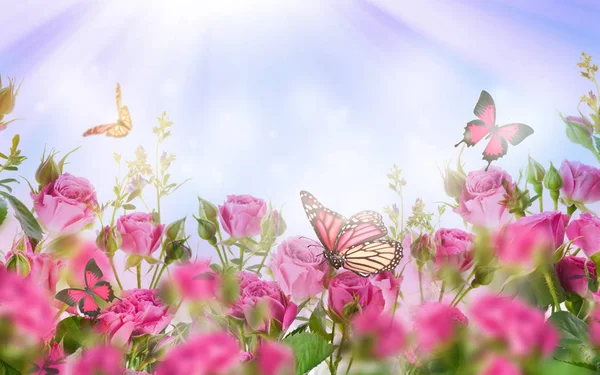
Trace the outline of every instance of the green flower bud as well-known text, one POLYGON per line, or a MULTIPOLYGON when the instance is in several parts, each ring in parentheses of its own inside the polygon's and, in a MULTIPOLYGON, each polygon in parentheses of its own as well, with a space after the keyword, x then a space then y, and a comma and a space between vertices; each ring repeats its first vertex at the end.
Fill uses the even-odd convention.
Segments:
POLYGON ((168 225, 167 226, 165 231, 167 240, 172 241, 177 239, 181 237, 184 233, 184 228, 186 217, 183 218, 178 220, 168 225))
POLYGON ((24 278, 28 276, 31 271, 31 267, 29 259, 25 255, 21 253, 14 253, 7 262, 6 265, 7 269, 12 271, 16 271, 20 276, 24 278))
POLYGON ((567 131, 566 129, 567 136, 571 141, 584 147, 590 149, 594 148, 592 137, 593 133, 593 129, 589 125, 585 119, 579 117, 569 116, 565 118, 561 116, 563 120, 567 126, 567 131))
POLYGON ((198 228, 197 230, 200 237, 201 238, 208 241, 215 240, 215 236, 217 229, 216 225, 209 221, 204 219, 198 218, 196 218, 196 219, 198 223, 198 228))
POLYGON ((488 285, 492 282, 495 272, 495 268, 486 266, 479 268, 475 271, 475 277, 471 284, 472 288, 476 288, 483 285, 488 285))
POLYGON ((423 234, 417 238, 413 241, 410 248, 412 257, 416 260, 419 267, 423 267, 424 263, 431 259, 432 255, 432 242, 428 234, 423 234))
POLYGON ((219 212, 217 207, 213 204, 199 197, 198 198, 200 205, 200 210, 204 217, 208 220, 212 222, 215 222, 219 212))
POLYGON ((526 173, 527 182, 533 185, 540 184, 543 182, 546 172, 542 165, 533 159, 534 158, 529 157, 529 160, 527 168, 526 173))
POLYGON ((43 159, 37 170, 35 174, 35 179, 41 186, 45 186, 55 181, 60 175, 59 168, 53 157, 54 157, 55 153, 51 153, 45 160, 43 159))
POLYGON ((166 255, 165 256, 164 262, 168 265, 176 261, 180 260, 184 262, 191 258, 191 250, 185 244, 185 240, 179 240, 177 241, 172 241, 167 244, 165 250, 166 255))
POLYGON ((281 215, 277 210, 272 210, 268 216, 266 217, 262 223, 262 233, 267 236, 271 238, 275 238, 281 236, 285 232, 286 228, 286 224, 281 215))
POLYGON ((5 87, 2 87, 2 82, 0 77, 0 114, 3 115, 10 114, 14 109, 16 97, 20 88, 20 85, 15 91, 14 79, 9 78, 9 85, 5 87))
POLYGON ((558 191, 563 185, 563 181, 562 177, 556 168, 555 168, 551 162, 550 167, 543 180, 544 186, 547 189, 551 191, 558 191))
POLYGON ((447 167, 445 173, 443 177, 444 181, 444 189, 447 195, 452 198, 458 198, 461 194, 465 186, 466 182, 466 177, 463 173, 456 171, 452 170, 447 167))
POLYGON ((96 244, 99 249, 105 251, 109 257, 112 257, 114 254, 120 247, 122 243, 122 238, 118 230, 114 227, 107 226, 102 228, 99 234, 96 239, 96 244))

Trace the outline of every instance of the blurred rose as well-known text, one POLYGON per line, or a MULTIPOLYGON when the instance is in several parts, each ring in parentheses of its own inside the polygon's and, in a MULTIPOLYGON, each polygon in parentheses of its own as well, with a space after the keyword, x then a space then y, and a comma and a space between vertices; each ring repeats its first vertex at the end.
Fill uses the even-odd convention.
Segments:
POLYGON ((95 242, 91 241, 87 241, 80 244, 74 255, 67 260, 66 268, 69 273, 69 284, 74 287, 85 287, 85 267, 88 261, 93 258, 103 274, 103 280, 112 281, 114 276, 108 257, 105 253, 97 249, 95 242))
POLYGON ((323 280, 327 273, 329 268, 328 264, 319 256, 322 254, 322 249, 312 240, 297 236, 289 238, 280 244, 273 256, 270 267, 276 280, 285 294, 291 295, 297 299, 302 299, 316 295, 324 289, 323 280))
POLYGON ((533 265, 537 251, 542 250, 550 253, 554 251, 563 244, 566 226, 570 217, 558 211, 549 211, 523 217, 503 229, 496 238, 496 248, 498 257, 501 262, 508 265, 519 265, 526 267, 533 265))
POLYGON ((388 271, 384 271, 370 277, 369 280, 373 285, 381 290, 383 297, 385 301, 385 310, 389 311, 393 310, 395 304, 398 298, 403 277, 395 277, 393 272, 388 271))
POLYGON ((122 239, 121 249, 128 253, 142 256, 146 256, 150 255, 159 247, 164 229, 165 225, 155 225, 151 214, 135 212, 130 214, 122 216, 117 220, 117 229, 121 235, 122 239))
POLYGON ((559 337, 555 329, 550 323, 546 322, 544 313, 540 310, 529 306, 520 300, 492 294, 483 294, 474 301, 471 307, 471 315, 473 320, 480 328, 482 333, 491 339, 504 342, 512 353, 519 356, 528 356, 539 352, 544 356, 550 356, 558 343, 559 337))
POLYGON ((195 262, 182 265, 176 266, 172 272, 172 283, 184 299, 195 300, 207 300, 215 298, 218 292, 219 284, 219 277, 210 267, 210 260, 196 260, 195 262))
POLYGON ((461 271, 465 271, 471 267, 473 259, 472 254, 472 247, 473 235, 459 229, 452 229, 440 228, 435 234, 434 240, 435 244, 435 253, 434 260, 437 271, 445 266, 450 266, 456 268, 461 271))
POLYGON ((268 341, 263 341, 257 349, 256 358, 259 371, 261 375, 290 375, 295 374, 295 362, 294 355, 291 348, 280 343, 268 341))
POLYGON ((34 204, 34 208, 41 222, 52 232, 63 234, 77 232, 87 225, 93 223, 95 218, 96 210, 98 204, 94 188, 87 179, 73 176, 67 172, 58 177, 55 181, 43 187, 38 194, 31 194, 34 204))
POLYGON ((171 349, 167 354, 163 361, 158 364, 155 375, 191 374, 198 375, 202 375, 221 374, 226 373, 238 365, 241 352, 237 340, 232 336, 226 333, 208 333, 194 336, 186 342, 171 349))
POLYGON ((350 318, 350 316, 344 316, 343 311, 344 307, 353 302, 357 302, 357 308, 364 312, 377 313, 381 313, 385 305, 385 301, 381 289, 373 285, 369 279, 359 276, 352 272, 340 272, 330 281, 328 295, 328 308, 341 318, 350 318))
POLYGON ((44 357, 35 362, 35 364, 32 368, 28 374, 35 375, 50 375, 53 370, 56 375, 61 374, 66 374, 67 368, 65 361, 65 354, 63 349, 58 343, 54 342, 50 347, 47 353, 44 354, 44 357))
POLYGON ((572 201, 586 203, 594 203, 600 201, 600 169, 580 163, 576 161, 568 161, 566 160, 561 163, 560 171, 563 181, 563 185, 561 189, 562 196, 572 201))
POLYGON ((156 290, 140 289, 124 290, 119 300, 106 309, 97 317, 101 325, 100 330, 107 333, 112 343, 116 345, 130 345, 132 336, 138 336, 148 334, 154 335, 159 333, 170 323, 173 318, 173 311, 161 301, 157 295, 156 290))
POLYGON ((392 315, 387 313, 377 314, 370 312, 360 313, 353 319, 352 325, 355 335, 352 341, 357 340, 367 343, 369 354, 380 359, 393 356, 399 353, 404 347, 406 343, 406 332, 402 326, 392 315))
POLYGON ((572 241, 576 246, 580 247, 587 256, 590 257, 600 250, 600 219, 590 213, 587 212, 580 215, 579 219, 572 221, 567 228, 566 232, 568 239, 572 241))
POLYGON ((571 256, 564 256, 555 267, 561 285, 566 292, 573 292, 585 298, 589 297, 588 280, 585 270, 586 265, 589 274, 592 279, 596 280, 596 268, 594 263, 586 258, 571 256))
POLYGON ((588 322, 588 332, 591 343, 596 347, 600 347, 600 305, 596 305, 596 306, 590 315, 587 320, 588 322))
POLYGON ((125 375, 150 375, 150 374, 144 371, 127 370, 122 374, 125 375))
POLYGON ((80 358, 74 362, 71 373, 79 375, 122 375, 124 371, 124 366, 123 355, 118 349, 107 346, 98 346, 84 351, 80 358))
POLYGON ((487 365, 480 373, 480 375, 521 375, 522 373, 517 365, 507 359, 503 357, 497 356, 493 356, 489 361, 487 365))
POLYGON ((504 181, 511 183, 512 181, 510 175, 502 169, 492 166, 486 171, 483 169, 469 172, 466 179, 465 187, 459 198, 459 207, 454 211, 462 216, 464 220, 476 226, 497 227, 505 224, 512 218, 507 209, 499 203, 504 199, 506 191, 503 185, 504 181))
POLYGON ((418 337, 418 347, 420 352, 427 355, 454 341, 462 327, 466 327, 468 323, 468 319, 457 307, 435 302, 429 302, 422 305, 418 310, 415 317, 414 325, 414 329, 418 337))
POLYGON ((242 364, 250 361, 254 359, 255 358, 253 353, 251 352, 241 352, 239 356, 239 360, 242 364))
POLYGON ((259 235, 261 232, 261 219, 266 215, 267 206, 264 200, 247 195, 228 195, 226 201, 223 205, 219 205, 220 221, 223 228, 230 236, 237 238, 259 235))

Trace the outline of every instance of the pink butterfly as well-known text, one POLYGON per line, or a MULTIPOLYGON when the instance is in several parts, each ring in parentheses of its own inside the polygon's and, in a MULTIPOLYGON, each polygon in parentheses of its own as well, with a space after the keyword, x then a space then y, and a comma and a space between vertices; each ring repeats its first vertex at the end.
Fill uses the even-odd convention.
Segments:
POLYGON ((111 302, 115 297, 113 290, 109 282, 101 280, 104 275, 93 258, 91 258, 87 263, 85 267, 85 289, 72 288, 63 290, 57 293, 55 298, 70 306, 78 305, 80 311, 85 315, 93 317, 97 316, 101 310, 95 300, 96 296, 107 302, 111 302))
POLYGON ((363 211, 356 214, 347 219, 338 213, 325 207, 311 194, 305 191, 301 191, 300 196, 306 213, 320 241, 324 248, 323 255, 328 263, 336 269, 343 267, 361 276, 365 277, 385 271, 394 270, 399 263, 403 256, 403 250, 401 244, 395 241, 381 240, 381 238, 387 235, 387 229, 383 223, 381 215, 373 211, 363 211))
POLYGON ((496 126, 496 109, 494 101, 490 94, 483 90, 474 109, 474 113, 479 119, 470 121, 465 128, 463 140, 456 144, 455 148, 463 142, 469 147, 476 145, 483 137, 490 140, 483 152, 483 159, 487 161, 486 172, 492 162, 506 155, 509 141, 513 145, 517 145, 535 131, 529 126, 522 123, 514 123, 501 126, 496 126))

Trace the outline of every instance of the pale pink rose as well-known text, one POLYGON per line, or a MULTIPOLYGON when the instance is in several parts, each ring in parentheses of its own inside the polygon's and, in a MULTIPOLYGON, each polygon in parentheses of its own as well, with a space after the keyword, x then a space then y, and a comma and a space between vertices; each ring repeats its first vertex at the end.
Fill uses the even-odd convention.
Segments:
POLYGON ((153 218, 151 214, 135 212, 120 217, 117 221, 117 229, 121 235, 122 239, 121 249, 128 253, 143 256, 151 255, 160 245, 163 232, 165 226, 161 224, 157 225, 153 223, 153 218))
POLYGON ((65 353, 63 349, 58 343, 55 342, 49 347, 48 351, 44 353, 43 357, 36 361, 35 363, 27 374, 38 375, 49 375, 51 372, 46 370, 56 371, 56 374, 66 374, 67 368, 66 361, 66 357, 65 353))
POLYGON ((259 281, 260 279, 256 273, 251 272, 243 270, 244 271, 242 271, 238 273, 238 277, 240 285, 239 286, 241 290, 245 289, 247 285, 251 283, 252 282, 259 281))
POLYGON ((343 311, 345 306, 355 301, 357 302, 357 308, 364 312, 377 313, 381 313, 385 305, 385 301, 381 289, 372 284, 369 279, 359 276, 352 272, 340 272, 329 282, 328 299, 328 308, 340 318, 350 318, 350 316, 344 316, 343 311))
POLYGON ((124 290, 120 299, 104 310, 98 317, 101 332, 107 333, 109 338, 114 345, 130 345, 132 337, 148 334, 155 335, 161 332, 171 321, 174 315, 173 309, 163 303, 159 298, 156 290, 140 289, 124 290))
POLYGON ((105 375, 122 375, 124 371, 124 363, 122 354, 117 348, 106 346, 97 346, 84 351, 80 358, 77 359, 72 365, 72 374, 83 375, 96 375, 100 374, 105 375))
POLYGON ((291 375, 295 374, 295 361, 293 352, 290 348, 280 343, 268 341, 264 340, 259 346, 257 350, 256 357, 257 365, 261 375, 291 375))
POLYGON ((387 313, 377 314, 370 312, 360 313, 352 320, 352 326, 354 334, 353 340, 362 340, 369 345, 369 354, 380 359, 393 356, 401 352, 406 343, 406 332, 402 325, 392 315, 387 313))
POLYGON ((441 303, 433 302, 427 302, 420 307, 416 314, 414 322, 414 330, 417 335, 418 347, 418 351, 426 355, 438 350, 455 340, 462 329, 468 325, 468 318, 456 307, 441 303))
POLYGON ((110 265, 110 261, 105 253, 97 249, 95 242, 91 241, 87 241, 80 244, 74 255, 69 258, 66 263, 66 268, 69 273, 69 284, 74 287, 85 287, 85 267, 88 261, 93 258, 103 274, 103 280, 112 281, 114 277, 113 271, 110 265))
POLYGON ((51 232, 63 234, 77 232, 89 224, 93 223, 95 219, 96 209, 98 204, 94 188, 87 179, 73 176, 67 172, 58 177, 55 181, 43 187, 38 194, 31 194, 34 204, 34 209, 40 220, 51 232))
POLYGON ((521 375, 522 373, 519 367, 515 364, 509 360, 503 357, 497 356, 493 356, 488 362, 488 363, 484 368, 478 375, 521 375))
POLYGON ((476 226, 497 227, 504 225, 511 219, 511 215, 505 207, 499 203, 505 199, 504 195, 506 191, 503 184, 505 181, 512 184, 512 179, 508 173, 497 167, 491 166, 487 172, 483 169, 469 172, 466 179, 465 187, 459 198, 459 207, 453 211, 461 215, 464 220, 476 226))
POLYGON ((544 356, 550 356, 558 343, 558 332, 550 323, 546 321, 544 313, 540 310, 529 306, 520 300, 486 293, 475 299, 470 310, 472 319, 479 327, 481 332, 489 338, 505 343, 513 354, 520 356, 528 356, 539 352, 544 356))
POLYGON ((587 212, 580 215, 579 219, 572 221, 569 225, 566 230, 567 237, 577 246, 581 248, 586 255, 590 257, 600 250, 600 219, 590 213, 587 212))
POLYGON ((571 256, 565 256, 555 265, 556 272, 561 285, 566 292, 573 292, 585 298, 590 297, 590 292, 588 286, 588 277, 586 274, 585 267, 587 267, 588 275, 594 280, 596 280, 596 268, 594 263, 587 258, 571 256))
POLYGON ((186 342, 171 349, 167 354, 163 361, 158 364, 155 375, 191 374, 198 375, 224 374, 238 366, 241 351, 237 340, 229 334, 218 332, 216 333, 201 334, 191 338, 186 342))
POLYGON ((223 229, 232 237, 239 238, 258 235, 261 233, 261 219, 266 215, 267 206, 264 200, 247 195, 228 195, 226 201, 223 205, 219 205, 220 221, 223 229))
POLYGON ((207 300, 215 298, 218 292, 219 286, 219 277, 210 267, 210 262, 207 260, 196 260, 195 262, 182 265, 176 266, 172 272, 172 282, 182 298, 190 300, 207 300))
POLYGON ((588 332, 590 341, 595 347, 600 347, 600 305, 597 305, 587 319, 588 325, 588 332))
POLYGON ((329 267, 327 263, 323 262, 322 253, 322 249, 312 240, 297 236, 289 238, 280 244, 273 256, 270 267, 276 280, 285 294, 291 295, 296 299, 302 299, 316 295, 324 289, 323 281, 328 271, 329 267))
POLYGON ((402 283, 403 277, 395 277, 393 272, 385 271, 369 277, 370 283, 381 290, 383 297, 385 301, 384 311, 391 311, 394 309, 394 305, 396 304, 399 296, 401 283, 402 283))
POLYGON ((568 161, 563 161, 559 170, 563 180, 563 185, 561 189, 561 195, 566 198, 572 201, 586 203, 594 203, 600 201, 600 169, 580 163, 576 161, 568 161))
POLYGON ((569 216, 558 211, 549 211, 523 217, 503 229, 496 237, 496 249, 499 260, 504 264, 511 265, 519 265, 525 267, 533 265, 537 251, 541 251, 552 253, 563 244, 566 226, 569 220, 569 216))
POLYGON ((437 231, 434 236, 435 250, 434 261, 437 271, 446 265, 457 269, 460 271, 465 271, 471 267, 473 262, 472 247, 473 235, 459 229, 450 229, 442 228, 437 231))

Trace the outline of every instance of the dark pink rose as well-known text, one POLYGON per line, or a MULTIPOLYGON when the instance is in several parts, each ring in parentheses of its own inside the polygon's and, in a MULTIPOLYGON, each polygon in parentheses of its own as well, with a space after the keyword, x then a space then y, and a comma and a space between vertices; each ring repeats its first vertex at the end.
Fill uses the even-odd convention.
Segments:
POLYGON ((564 256, 555 267, 561 285, 566 292, 573 292, 585 298, 590 297, 590 294, 588 286, 588 276, 586 275, 585 268, 587 266, 588 273, 592 279, 596 280, 596 268, 594 263, 587 258, 571 256, 564 256))
POLYGON ((95 218, 96 210, 98 204, 94 188, 87 179, 73 176, 67 172, 58 177, 55 181, 43 187, 39 193, 31 195, 34 202, 34 208, 41 222, 52 232, 63 234, 77 232, 89 224, 93 223, 95 218))
POLYGON ((572 221, 567 228, 566 232, 568 239, 572 241, 577 246, 582 249, 585 254, 590 257, 600 250, 600 219, 593 215, 587 212, 580 215, 579 219, 572 221))
POLYGON ((404 327, 389 313, 375 314, 371 312, 359 313, 352 321, 352 327, 355 335, 353 339, 364 342, 369 346, 368 351, 373 357, 381 359, 394 356, 402 351, 406 343, 406 333, 404 327))
POLYGON ((385 305, 385 301, 381 289, 373 285, 369 279, 359 276, 352 272, 340 272, 335 277, 330 280, 328 294, 328 306, 331 311, 341 318, 350 318, 350 316, 344 316, 343 311, 344 307, 352 302, 356 301, 358 305, 357 308, 364 312, 375 313, 381 313, 385 305))
POLYGON ((489 338, 505 343, 513 354, 520 356, 528 356, 539 352, 544 356, 550 356, 558 343, 559 337, 557 331, 550 323, 546 322, 545 316, 542 311, 530 306, 519 300, 493 294, 484 294, 475 299, 471 307, 471 316, 473 320, 479 327, 482 333, 489 338))
POLYGON ((194 336, 186 342, 171 349, 167 354, 163 361, 158 364, 155 375, 192 374, 200 374, 204 375, 215 374, 222 374, 226 373, 239 365, 239 360, 241 351, 237 339, 227 333, 221 332, 210 333, 194 336))
POLYGON ((435 302, 429 302, 422 305, 417 312, 414 323, 414 329, 418 337, 418 350, 426 356, 437 350, 454 341, 462 328, 468 326, 468 319, 457 307, 435 302))
POLYGON ((312 240, 297 236, 289 238, 280 244, 273 256, 270 267, 276 280, 285 294, 290 295, 297 299, 302 299, 316 295, 324 290, 323 280, 327 273, 329 268, 327 263, 323 262, 322 253, 322 249, 312 240))
POLYGON ((108 333, 111 342, 116 345, 130 345, 132 337, 148 334, 154 335, 159 333, 170 323, 173 318, 173 311, 159 299, 156 290, 140 289, 125 290, 121 296, 121 301, 118 300, 109 307, 104 310, 98 317, 101 327, 101 331, 108 333))
POLYGON ((473 262, 472 249, 473 235, 459 229, 450 229, 442 228, 437 231, 434 236, 435 248, 434 262, 437 270, 445 266, 450 266, 462 271, 469 269, 473 262))
POLYGON ((566 198, 574 202, 593 203, 600 201, 600 169, 580 163, 576 161, 568 161, 563 161, 559 170, 563 180, 563 185, 561 189, 561 195, 566 198))
POLYGON ((239 282, 240 284, 239 286, 241 290, 245 289, 248 284, 252 282, 259 281, 260 279, 257 274, 252 272, 246 271, 242 271, 238 273, 239 282))
POLYGON ((228 195, 227 200, 223 205, 219 205, 220 221, 223 228, 230 236, 237 238, 259 235, 261 232, 261 219, 266 215, 267 206, 264 200, 247 195, 228 195))
POLYGON ((122 375, 124 371, 124 366, 123 355, 118 349, 107 346, 98 346, 84 351, 80 358, 76 360, 73 364, 71 373, 79 375, 96 375, 100 374, 105 375, 122 375))
POLYGON ((295 374, 295 362, 294 355, 291 348, 280 343, 268 341, 263 341, 257 349, 256 359, 260 375, 290 375, 295 374))
POLYGON ((143 256, 151 255, 160 245, 165 225, 155 225, 151 214, 137 212, 119 217, 117 224, 117 229, 121 235, 122 239, 121 249, 128 253, 143 256))
POLYGON ((510 224, 500 232, 496 238, 496 247, 498 258, 503 264, 512 265, 520 265, 524 267, 528 267, 534 264, 539 251, 551 253, 563 244, 566 226, 569 220, 569 216, 558 211, 549 211, 523 217, 515 222, 510 224))
POLYGON ((392 311, 396 303, 399 296, 400 288, 403 278, 402 276, 396 278, 393 273, 389 271, 384 271, 370 277, 369 280, 373 285, 381 290, 383 297, 385 301, 385 311, 392 311))
POLYGON ((511 215, 505 207, 499 203, 505 199, 504 195, 506 191, 503 184, 505 182, 512 183, 512 179, 508 173, 497 167, 491 166, 487 172, 483 169, 469 172, 466 179, 465 187, 459 198, 459 207, 454 211, 462 216, 465 221, 477 226, 496 227, 504 225, 511 219, 511 215))
POLYGON ((54 342, 50 346, 48 350, 43 357, 36 361, 34 366, 32 368, 27 374, 36 375, 49 375, 48 369, 57 370, 56 374, 66 374, 67 366, 64 360, 66 356, 64 350, 58 343, 54 342))
POLYGON ((252 280, 246 271, 241 274, 240 296, 231 309, 231 314, 236 317, 245 320, 246 324, 252 324, 252 329, 261 332, 271 332, 271 318, 281 324, 281 328, 284 332, 295 319, 297 312, 297 306, 285 295, 276 282, 266 281, 258 279, 252 280), (266 316, 259 322, 255 322, 253 318, 255 308, 265 307, 268 316, 266 316))
POLYGON ((239 360, 241 364, 246 363, 252 361, 255 357, 253 353, 251 352, 241 352, 239 356, 239 360))
POLYGON ((210 262, 207 260, 198 260, 192 263, 176 266, 172 272, 172 280, 173 284, 178 291, 182 298, 190 300, 205 300, 214 299, 218 293, 219 285, 219 277, 210 267, 210 262))
POLYGON ((494 356, 489 359, 487 364, 484 368, 480 375, 522 375, 520 368, 515 364, 509 360, 503 357, 498 356, 494 356))

